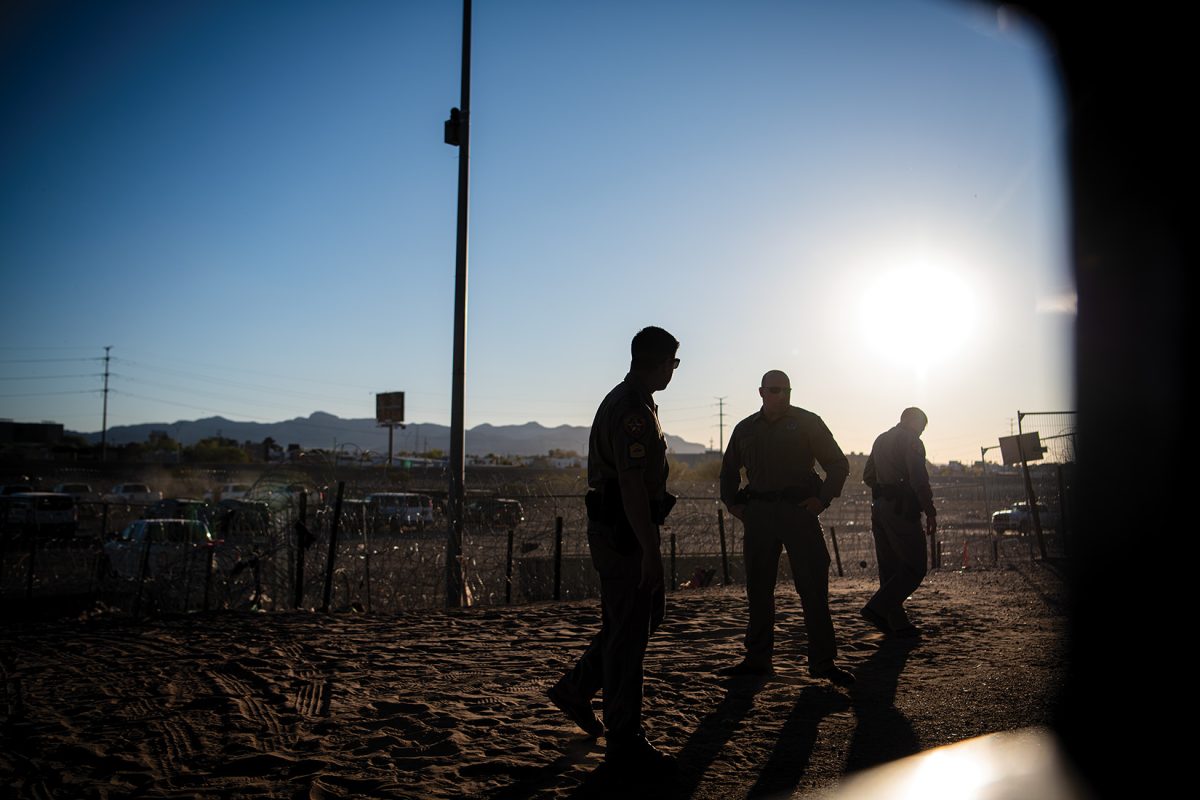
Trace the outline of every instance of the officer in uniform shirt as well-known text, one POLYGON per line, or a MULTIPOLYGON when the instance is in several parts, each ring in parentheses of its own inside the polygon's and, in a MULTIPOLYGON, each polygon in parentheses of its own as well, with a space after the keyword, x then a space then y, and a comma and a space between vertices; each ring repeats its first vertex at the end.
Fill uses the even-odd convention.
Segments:
POLYGON ((872 490, 872 527, 879 568, 880 588, 861 611, 862 617, 886 634, 904 637, 918 636, 920 632, 909 620, 903 606, 904 601, 917 589, 926 573, 927 550, 920 519, 922 510, 926 517, 924 534, 933 535, 936 530, 936 513, 926 465, 926 452, 920 437, 927 424, 927 416, 921 409, 913 407, 904 410, 898 424, 877 437, 865 466, 863 480, 872 490))
POLYGON ((663 328, 647 327, 634 336, 631 347, 632 360, 629 374, 601 402, 590 432, 588 462, 588 540, 592 559, 601 579, 601 628, 576 665, 547 692, 550 700, 586 732, 596 737, 606 731, 606 763, 625 772, 639 774, 673 772, 675 759, 655 749, 645 737, 641 719, 643 661, 650 634, 658 627, 664 616, 664 580, 658 528, 675 500, 666 491, 667 470, 666 443, 651 394, 667 387, 679 362, 675 355, 680 343, 663 328), (601 689, 604 723, 600 725, 590 701, 601 689))
POLYGON ((854 675, 835 664, 836 645, 828 601, 828 570, 830 562, 818 516, 840 493, 849 472, 848 460, 819 416, 790 404, 790 380, 784 372, 772 369, 763 376, 759 391, 763 408, 737 424, 729 440, 720 473, 721 498, 730 512, 745 524, 744 548, 749 616, 743 662, 718 671, 725 675, 770 675, 773 671, 775 591, 781 549, 786 547, 797 592, 801 600, 808 635, 810 675, 844 686, 854 683, 854 675), (814 462, 819 462, 827 477, 822 481, 814 471, 814 462), (741 468, 747 472, 748 486, 739 490, 741 468))

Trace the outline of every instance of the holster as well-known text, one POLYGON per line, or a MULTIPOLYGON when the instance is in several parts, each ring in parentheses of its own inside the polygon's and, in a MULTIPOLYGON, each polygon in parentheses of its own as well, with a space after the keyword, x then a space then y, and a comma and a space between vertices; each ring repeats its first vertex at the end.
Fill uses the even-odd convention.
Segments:
MULTIPOLYGON (((585 496, 585 504, 589 520, 600 524, 612 530, 612 545, 619 553, 630 554, 636 552, 639 546, 636 535, 625 513, 620 491, 619 483, 614 479, 606 482, 602 489, 590 489, 585 496)), ((650 499, 651 520, 657 525, 662 525, 678 500, 669 492, 664 491, 659 497, 650 499)))
POLYGON ((919 521, 921 512, 919 500, 915 491, 907 481, 896 484, 878 484, 872 488, 873 499, 883 499, 890 503, 896 515, 908 521, 919 521))

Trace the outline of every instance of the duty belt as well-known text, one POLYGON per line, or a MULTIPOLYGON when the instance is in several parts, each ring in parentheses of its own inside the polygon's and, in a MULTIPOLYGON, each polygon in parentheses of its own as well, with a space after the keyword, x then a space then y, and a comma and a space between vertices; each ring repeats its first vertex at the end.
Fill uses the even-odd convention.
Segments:
POLYGON ((749 501, 756 501, 801 503, 814 496, 808 488, 794 487, 775 491, 765 491, 745 490, 745 498, 749 501))

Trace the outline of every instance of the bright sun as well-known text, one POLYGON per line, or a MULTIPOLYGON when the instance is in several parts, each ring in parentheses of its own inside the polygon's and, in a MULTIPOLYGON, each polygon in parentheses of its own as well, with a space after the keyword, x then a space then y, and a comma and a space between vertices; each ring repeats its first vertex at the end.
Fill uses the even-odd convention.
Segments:
POLYGON ((922 372, 962 352, 974 333, 977 312, 975 294, 959 272, 923 261, 915 261, 886 270, 876 278, 862 295, 859 310, 861 332, 867 346, 895 366, 922 372))

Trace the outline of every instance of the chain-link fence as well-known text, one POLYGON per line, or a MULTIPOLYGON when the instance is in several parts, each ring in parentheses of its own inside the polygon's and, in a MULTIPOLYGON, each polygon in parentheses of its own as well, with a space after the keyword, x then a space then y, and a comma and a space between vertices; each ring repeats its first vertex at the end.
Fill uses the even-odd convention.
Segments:
MULTIPOLYGON (((342 502, 338 504, 336 484, 305 495, 263 492, 258 496, 273 498, 260 525, 227 515, 210 519, 214 543, 137 540, 130 532, 149 505, 101 503, 81 514, 78 534, 67 540, 48 539, 25 527, 5 526, 0 549, 0 596, 25 608, 55 597, 75 597, 83 607, 101 606, 138 614, 185 612, 202 609, 249 609, 332 608, 382 612, 443 606, 445 586, 446 518, 439 510, 432 523, 420 528, 375 519, 360 498, 378 486, 369 480, 341 481, 342 502)), ((600 588, 589 556, 582 494, 537 491, 504 496, 520 502, 524 521, 510 526, 469 518, 463 534, 463 571, 471 604, 517 603, 596 596, 600 588)), ((1024 478, 994 471, 982 476, 942 477, 934 485, 941 527, 931 544, 930 564, 947 569, 968 569, 1039 557, 1031 534, 993 529, 988 510, 1024 498, 1024 478)), ((711 486, 708 492, 682 496, 661 531, 666 579, 672 590, 724 583, 743 584, 742 524, 722 511, 711 486)), ((821 518, 830 554, 832 576, 874 576, 877 568, 870 526, 870 497, 854 482, 821 518)), ((1040 498, 1048 497, 1059 480, 1053 465, 1032 470, 1040 498)), ((1053 554, 1064 552, 1064 531, 1045 530, 1053 554)), ((786 552, 780 563, 780 581, 791 582, 786 552)))

